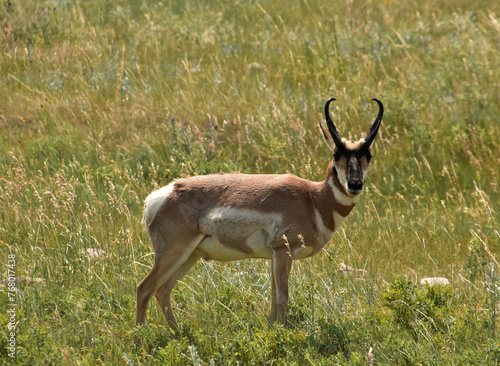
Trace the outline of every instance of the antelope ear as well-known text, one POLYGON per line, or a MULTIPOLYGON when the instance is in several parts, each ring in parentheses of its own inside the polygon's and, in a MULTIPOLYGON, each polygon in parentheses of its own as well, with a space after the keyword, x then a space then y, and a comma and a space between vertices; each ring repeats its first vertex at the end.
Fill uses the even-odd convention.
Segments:
POLYGON ((321 124, 320 122, 319 126, 323 134, 324 140, 332 152, 334 151, 335 147, 335 143, 330 133, 326 131, 325 130, 321 124))

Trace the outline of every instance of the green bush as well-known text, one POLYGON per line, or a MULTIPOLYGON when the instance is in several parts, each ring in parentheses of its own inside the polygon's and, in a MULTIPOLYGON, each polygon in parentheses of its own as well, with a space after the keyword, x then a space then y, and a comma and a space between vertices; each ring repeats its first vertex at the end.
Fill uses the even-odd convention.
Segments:
POLYGON ((452 309, 454 297, 454 291, 450 285, 439 285, 435 286, 414 284, 411 279, 396 276, 394 282, 390 284, 388 289, 383 295, 385 305, 392 311, 394 320, 397 323, 404 329, 411 332, 413 336, 417 337, 421 335, 425 336, 428 330, 444 332, 449 332, 450 326, 453 320, 453 313, 452 309), (421 327, 425 328, 423 331, 421 327))

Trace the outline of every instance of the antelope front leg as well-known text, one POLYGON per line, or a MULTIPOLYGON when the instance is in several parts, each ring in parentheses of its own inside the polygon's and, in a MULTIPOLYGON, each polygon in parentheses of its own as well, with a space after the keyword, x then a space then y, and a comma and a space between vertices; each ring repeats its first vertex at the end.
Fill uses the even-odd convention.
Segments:
POLYGON ((286 307, 289 299, 288 282, 291 269, 292 259, 290 252, 288 248, 274 249, 272 261, 272 299, 270 319, 269 318, 270 327, 276 320, 285 326, 286 318, 286 307))

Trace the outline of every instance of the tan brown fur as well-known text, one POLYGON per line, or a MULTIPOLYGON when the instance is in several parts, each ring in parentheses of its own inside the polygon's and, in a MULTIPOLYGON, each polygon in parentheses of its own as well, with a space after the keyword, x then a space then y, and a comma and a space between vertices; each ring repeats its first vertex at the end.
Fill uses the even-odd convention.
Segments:
MULTIPOLYGON (((304 246, 313 248, 308 257, 319 252, 327 243, 317 241, 318 234, 314 222, 305 218, 314 216, 314 209, 318 211, 325 227, 333 233, 336 227, 333 213, 337 212, 344 218, 350 213, 355 204, 343 205, 336 200, 333 192, 327 181, 331 177, 337 189, 347 196, 343 187, 335 176, 332 161, 328 168, 325 182, 310 182, 291 174, 274 175, 219 174, 204 176, 197 176, 179 180, 174 185, 172 192, 158 210, 149 225, 148 230, 156 254, 176 250, 173 246, 178 245, 184 250, 184 243, 190 241, 198 235, 216 235, 216 233, 206 233, 201 226, 204 217, 215 207, 230 207, 234 209, 251 210, 265 214, 282 214, 282 222, 269 240, 269 248, 280 253, 286 248, 285 252, 280 255, 289 257, 290 253, 304 246)), ((169 323, 176 324, 170 305, 170 294, 173 284, 162 287, 162 281, 157 281, 152 287, 156 293, 163 310, 167 310, 166 316, 169 323)), ((247 254, 245 257, 253 257, 252 250, 244 241, 248 235, 233 233, 232 237, 218 238, 225 247, 247 254)), ((212 259, 194 245, 191 249, 191 254, 185 261, 189 267, 199 258, 212 259)), ((138 323, 142 323, 143 315, 141 308, 138 312, 138 323)), ((271 317, 272 322, 281 313, 276 309, 271 317)), ((285 269, 289 259, 284 258, 285 269)), ((159 262, 155 266, 167 267, 159 262)))
MULTIPOLYGON (((155 262, 150 272, 137 287, 137 307, 136 324, 145 323, 148 301, 154 292, 170 325, 177 325, 170 303, 170 294, 177 281, 201 258, 225 261, 249 258, 260 258, 271 259, 272 277, 272 297, 270 323, 276 321, 285 322, 285 311, 288 300, 288 280, 293 260, 305 258, 316 254, 328 244, 335 232, 357 203, 367 174, 370 155, 370 145, 366 145, 363 139, 357 142, 345 141, 336 135, 335 143, 331 135, 322 128, 325 139, 336 157, 328 166, 325 179, 321 182, 311 182, 291 174, 277 175, 251 175, 235 173, 224 173, 180 179, 148 196, 145 205, 144 221, 155 253, 155 262)), ((373 126, 368 137, 373 141, 373 126)), ((381 114, 379 112, 376 122, 380 124, 381 114)), ((330 130, 336 133, 334 126, 330 130)))

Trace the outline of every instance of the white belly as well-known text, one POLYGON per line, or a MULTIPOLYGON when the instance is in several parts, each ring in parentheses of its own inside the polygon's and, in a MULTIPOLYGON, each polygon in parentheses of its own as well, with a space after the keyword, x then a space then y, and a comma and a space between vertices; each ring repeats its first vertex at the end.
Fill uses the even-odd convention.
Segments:
POLYGON ((276 237, 281 221, 281 214, 277 213, 264 213, 245 209, 225 207, 218 207, 210 211, 200 222, 200 229, 202 233, 206 235, 198 247, 203 257, 211 259, 225 261, 249 258, 272 258, 272 251, 270 244, 276 237))
POLYGON ((272 250, 268 245, 268 240, 269 236, 264 230, 258 230, 241 243, 239 243, 245 245, 239 248, 238 243, 232 243, 229 245, 221 243, 217 237, 210 235, 205 236, 198 246, 197 249, 204 258, 209 259, 223 261, 228 261, 239 260, 249 258, 261 258, 272 259, 272 250))
POLYGON ((314 248, 309 246, 301 246, 293 251, 292 254, 293 259, 301 259, 306 258, 310 256, 314 253, 314 248))

